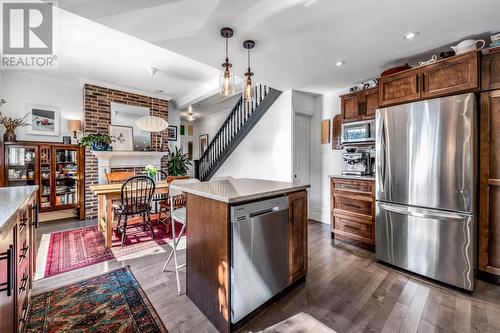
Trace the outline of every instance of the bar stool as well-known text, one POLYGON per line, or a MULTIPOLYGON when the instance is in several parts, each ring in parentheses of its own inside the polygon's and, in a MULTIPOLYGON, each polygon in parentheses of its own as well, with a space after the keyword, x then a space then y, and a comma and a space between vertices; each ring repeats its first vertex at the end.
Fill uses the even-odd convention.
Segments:
POLYGON ((177 253, 177 247, 179 243, 181 238, 185 232, 187 222, 186 217, 186 211, 185 202, 183 207, 178 208, 177 204, 179 201, 175 198, 183 195, 182 191, 171 188, 171 185, 185 184, 190 183, 199 183, 199 180, 194 178, 190 179, 183 179, 175 180, 170 183, 169 191, 170 205, 170 213, 172 226, 173 244, 173 248, 161 272, 165 272, 166 268, 172 257, 174 258, 175 269, 177 286, 178 296, 181 292, 179 276, 179 270, 185 267, 187 265, 185 263, 181 265, 178 264, 177 253), (179 233, 178 237, 176 237, 175 232, 175 222, 181 223, 182 225, 181 231, 179 233))

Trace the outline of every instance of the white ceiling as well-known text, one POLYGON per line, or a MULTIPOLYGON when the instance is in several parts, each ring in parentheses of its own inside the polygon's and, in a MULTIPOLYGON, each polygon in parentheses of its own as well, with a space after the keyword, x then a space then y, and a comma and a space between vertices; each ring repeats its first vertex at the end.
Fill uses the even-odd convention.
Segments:
MULTIPOLYGON (((58 69, 36 71, 44 76, 56 78, 79 84, 87 82, 101 84, 111 87, 125 88, 131 91, 157 96, 165 99, 179 98, 198 88, 202 84, 217 84, 218 71, 212 67, 158 46, 61 9, 57 8, 55 15, 55 51, 58 61, 58 69), (149 70, 151 66, 159 69, 152 80, 149 70), (163 94, 151 93, 156 90, 164 90, 163 94)), ((122 7, 116 4, 115 9, 122 7)))
MULTIPOLYGON (((500 0, 471 1, 467 0, 377 0, 334 1, 330 0, 110 0, 59 0, 59 5, 68 10, 118 30, 217 68, 223 61, 224 43, 218 32, 222 26, 229 26, 235 28, 235 35, 230 41, 230 56, 235 73, 243 73, 246 65, 245 53, 240 44, 246 39, 254 39, 257 45, 252 55, 256 80, 281 89, 296 89, 318 92, 344 87, 356 82, 377 76, 386 68, 402 62, 415 55, 422 54, 422 59, 431 51, 468 37, 500 30, 500 0), (402 36, 411 31, 421 32, 414 40, 403 40, 402 36), (333 64, 341 59, 347 62, 343 67, 337 67, 333 64)), ((199 71, 188 72, 175 63, 166 75, 189 81, 199 71)), ((110 41, 106 38, 100 38, 104 46, 110 41)), ((175 95, 176 89, 169 90, 175 95)))

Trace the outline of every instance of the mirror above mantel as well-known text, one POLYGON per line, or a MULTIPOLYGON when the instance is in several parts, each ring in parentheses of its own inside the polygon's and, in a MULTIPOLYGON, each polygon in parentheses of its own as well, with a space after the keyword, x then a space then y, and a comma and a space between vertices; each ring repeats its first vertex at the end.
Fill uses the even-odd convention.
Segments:
POLYGON ((111 125, 120 126, 132 127, 133 133, 133 142, 134 140, 133 149, 135 151, 148 151, 151 145, 151 137, 150 132, 144 131, 137 127, 136 122, 139 118, 150 115, 150 108, 146 107, 125 104, 112 102, 111 105, 111 125))

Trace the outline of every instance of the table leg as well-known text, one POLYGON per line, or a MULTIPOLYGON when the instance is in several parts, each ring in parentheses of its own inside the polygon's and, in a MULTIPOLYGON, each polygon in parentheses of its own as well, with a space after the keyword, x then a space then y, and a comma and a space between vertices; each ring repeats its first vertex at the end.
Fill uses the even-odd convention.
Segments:
POLYGON ((108 198, 106 200, 106 226, 105 235, 106 247, 111 248, 112 246, 112 238, 113 218, 113 208, 112 199, 108 198))
POLYGON ((101 225, 103 218, 104 220, 104 199, 103 195, 98 195, 98 214, 97 218, 98 226, 98 231, 101 232, 103 231, 102 224, 101 225))

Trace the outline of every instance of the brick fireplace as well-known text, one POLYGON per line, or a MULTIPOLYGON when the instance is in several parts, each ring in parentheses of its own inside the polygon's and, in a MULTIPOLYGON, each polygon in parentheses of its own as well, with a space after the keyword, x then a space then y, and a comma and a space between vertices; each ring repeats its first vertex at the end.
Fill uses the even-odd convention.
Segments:
MULTIPOLYGON (((168 120, 168 102, 169 101, 117 90, 89 84, 85 84, 83 89, 84 107, 84 134, 95 133, 109 134, 109 126, 111 123, 111 103, 113 102, 150 108, 150 114, 168 120)), ((91 193, 88 186, 98 183, 98 167, 97 158, 87 149, 85 153, 85 214, 87 219, 97 218, 97 197, 91 193)), ((151 133, 151 149, 154 151, 166 151, 168 146, 167 138, 168 134, 167 130, 160 133, 151 133)), ((166 158, 162 158, 162 169, 166 169, 166 158)))

